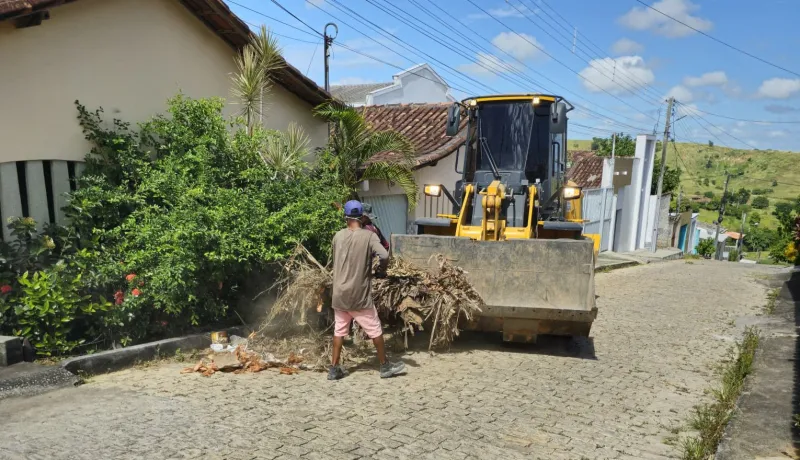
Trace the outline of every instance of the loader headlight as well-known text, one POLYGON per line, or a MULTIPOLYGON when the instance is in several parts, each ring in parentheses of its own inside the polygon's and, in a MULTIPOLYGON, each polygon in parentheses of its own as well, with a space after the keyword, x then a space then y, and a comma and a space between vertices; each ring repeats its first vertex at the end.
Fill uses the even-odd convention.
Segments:
POLYGON ((424 194, 428 196, 437 197, 441 196, 442 190, 442 189, 441 185, 435 185, 429 184, 424 186, 424 194))
POLYGON ((580 187, 564 187, 563 190, 563 195, 562 195, 565 200, 570 200, 578 198, 581 196, 581 191, 582 191, 580 187))

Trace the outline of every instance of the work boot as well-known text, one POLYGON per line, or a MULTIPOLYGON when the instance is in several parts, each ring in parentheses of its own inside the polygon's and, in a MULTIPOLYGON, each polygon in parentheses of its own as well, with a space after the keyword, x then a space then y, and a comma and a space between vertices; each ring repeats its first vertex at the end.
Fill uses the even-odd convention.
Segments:
POLYGON ((401 361, 393 363, 388 361, 380 366, 380 378, 388 378, 405 372, 405 364, 401 361))
POLYGON ((347 372, 340 365, 330 366, 328 376, 328 380, 338 380, 347 376, 347 372))

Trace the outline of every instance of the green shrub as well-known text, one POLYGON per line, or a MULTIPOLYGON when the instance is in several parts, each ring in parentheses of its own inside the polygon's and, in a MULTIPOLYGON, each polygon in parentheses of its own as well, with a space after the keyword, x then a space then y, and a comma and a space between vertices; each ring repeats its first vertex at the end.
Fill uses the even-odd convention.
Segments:
POLYGON ((728 261, 734 262, 738 262, 740 254, 738 250, 736 249, 730 249, 728 255, 728 261))
POLYGON ((770 204, 769 200, 766 196, 760 195, 755 197, 752 201, 752 207, 758 209, 765 209, 770 206, 768 205, 770 204))
POLYGON ((706 191, 704 194, 703 193, 704 197, 712 199, 715 196, 713 191, 706 191))
POLYGON ((95 145, 67 210, 76 244, 87 249, 84 262, 96 270, 90 283, 116 302, 106 319, 111 337, 125 343, 224 320, 239 297, 244 280, 251 274, 287 257, 300 242, 322 259, 326 260, 332 235, 341 225, 341 216, 332 204, 340 201, 348 194, 323 167, 292 177, 269 169, 258 152, 279 133, 255 128, 251 135, 239 120, 231 126, 222 115, 223 101, 216 99, 193 100, 179 96, 169 102, 169 115, 156 116, 134 133, 127 124, 115 120, 112 130, 104 128, 101 110, 89 112, 79 104, 79 118, 88 139, 95 145))
POLYGON ((714 254, 716 249, 713 238, 707 238, 699 241, 697 247, 697 253, 705 258, 710 258, 714 254))

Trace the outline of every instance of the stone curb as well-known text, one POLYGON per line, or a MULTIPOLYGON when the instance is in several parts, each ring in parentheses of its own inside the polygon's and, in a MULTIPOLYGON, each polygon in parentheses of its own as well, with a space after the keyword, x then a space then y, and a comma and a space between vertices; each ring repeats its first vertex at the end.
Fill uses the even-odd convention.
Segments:
POLYGON ((622 261, 620 262, 607 265, 601 267, 595 268, 595 273, 603 273, 620 269, 627 268, 634 266, 641 265, 638 261, 622 261))
POLYGON ((9 397, 29 396, 42 393, 60 388, 77 385, 80 381, 79 377, 58 366, 47 366, 22 362, 6 368, 0 377, 0 401, 9 397))
MULTIPOLYGON (((131 366, 139 362, 152 360, 167 355, 173 355, 179 350, 193 350, 207 348, 211 345, 210 333, 202 333, 152 342, 81 356, 65 359, 60 363, 60 367, 74 374, 95 375, 117 371, 131 366)), ((225 329, 229 335, 246 335, 246 327, 236 327, 225 329)))

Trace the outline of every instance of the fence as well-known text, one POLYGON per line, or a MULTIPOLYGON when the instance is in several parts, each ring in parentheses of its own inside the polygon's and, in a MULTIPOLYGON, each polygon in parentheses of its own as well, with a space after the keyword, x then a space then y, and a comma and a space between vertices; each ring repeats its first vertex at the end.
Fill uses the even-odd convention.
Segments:
POLYGON ((614 211, 613 206, 613 190, 609 189, 593 189, 584 191, 582 211, 584 221, 584 234, 601 234, 600 251, 606 251, 610 249, 609 245, 611 240, 610 236, 612 217, 614 211))

